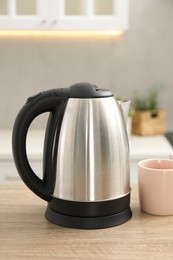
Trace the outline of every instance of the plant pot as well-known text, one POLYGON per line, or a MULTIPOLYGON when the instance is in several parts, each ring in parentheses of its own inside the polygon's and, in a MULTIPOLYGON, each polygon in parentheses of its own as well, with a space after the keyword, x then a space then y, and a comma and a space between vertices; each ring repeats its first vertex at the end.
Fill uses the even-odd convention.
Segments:
POLYGON ((139 111, 135 111, 135 112, 132 118, 132 134, 141 135, 145 136, 146 135, 154 135, 165 134, 166 130, 166 112, 163 110, 158 109, 158 110, 139 111))

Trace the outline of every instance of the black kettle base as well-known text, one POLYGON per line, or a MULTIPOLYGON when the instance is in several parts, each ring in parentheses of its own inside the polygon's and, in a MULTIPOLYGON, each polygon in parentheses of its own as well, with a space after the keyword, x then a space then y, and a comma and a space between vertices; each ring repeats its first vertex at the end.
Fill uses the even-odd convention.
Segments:
POLYGON ((124 223, 129 220, 132 216, 132 213, 130 207, 123 211, 112 215, 97 217, 80 217, 65 215, 58 213, 47 207, 47 209, 45 215, 46 219, 51 222, 58 225, 71 228, 87 229, 91 229, 106 228, 116 226, 124 223))

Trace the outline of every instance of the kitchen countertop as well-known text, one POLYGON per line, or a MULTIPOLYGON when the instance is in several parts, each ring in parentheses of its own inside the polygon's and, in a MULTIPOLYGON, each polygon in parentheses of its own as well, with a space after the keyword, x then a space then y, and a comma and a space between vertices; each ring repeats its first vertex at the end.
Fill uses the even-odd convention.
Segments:
MULTIPOLYGON (((163 135, 148 136, 144 136, 130 135, 129 141, 130 151, 131 173, 131 183, 137 183, 137 165, 138 161, 148 158, 169 158, 170 152, 173 148, 167 138, 163 135)), ((4 129, 0 131, 0 143, 1 141, 0 150, 0 183, 19 182, 21 181, 14 164, 13 160, 11 142, 11 136, 12 134, 10 129, 4 129)), ((27 150, 28 156, 31 166, 38 175, 38 176, 42 176, 42 163, 43 151, 44 129, 30 129, 30 130, 27 136, 27 150)))
POLYGON ((131 208, 134 216, 127 222, 119 226, 105 229, 89 230, 70 229, 54 225, 45 219, 44 214, 47 203, 39 198, 34 194, 23 184, 0 184, 0 259, 18 259, 77 259, 126 259, 130 260, 139 259, 153 259, 162 260, 173 259, 173 216, 153 216, 142 212, 139 207, 137 186, 132 184, 132 189, 131 208))
MULTIPOLYGON (((132 160, 135 159, 144 159, 150 157, 164 157, 168 158, 171 149, 172 150, 173 149, 170 143, 167 138, 163 135, 143 136, 131 135, 129 139, 130 151, 130 156, 132 160)), ((43 145, 44 135, 44 130, 40 129, 30 130, 28 134, 27 141, 27 150, 30 157, 30 159, 39 160, 43 159, 42 158, 43 145)), ((13 159, 12 152, 11 143, 12 135, 11 131, 12 130, 6 129, 0 131, 1 142, 0 151, 0 156, 1 160, 9 160, 13 159)))
POLYGON ((130 156, 131 160, 140 160, 150 158, 167 158, 168 160, 170 152, 173 148, 171 144, 168 140, 164 135, 160 135, 144 136, 131 135, 130 139, 129 137, 130 152, 130 156))

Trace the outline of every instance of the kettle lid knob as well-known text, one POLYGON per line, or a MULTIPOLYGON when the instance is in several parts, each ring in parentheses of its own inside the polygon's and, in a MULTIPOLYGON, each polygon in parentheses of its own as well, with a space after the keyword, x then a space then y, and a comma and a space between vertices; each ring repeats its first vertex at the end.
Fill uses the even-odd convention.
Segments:
POLYGON ((109 97, 113 96, 113 94, 110 90, 106 89, 102 89, 93 84, 86 82, 80 82, 82 83, 77 83, 70 86, 70 97, 73 98, 98 98, 109 97))

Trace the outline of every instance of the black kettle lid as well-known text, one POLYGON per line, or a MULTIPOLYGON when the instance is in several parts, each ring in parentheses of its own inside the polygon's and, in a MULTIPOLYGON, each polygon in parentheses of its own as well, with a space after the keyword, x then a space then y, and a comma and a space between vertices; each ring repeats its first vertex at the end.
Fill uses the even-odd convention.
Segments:
POLYGON ((113 94, 110 90, 106 89, 104 89, 100 88, 93 84, 86 82, 80 82, 82 83, 78 83, 71 85, 69 89, 70 89, 69 97, 74 98, 100 98, 113 96, 113 94))

